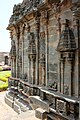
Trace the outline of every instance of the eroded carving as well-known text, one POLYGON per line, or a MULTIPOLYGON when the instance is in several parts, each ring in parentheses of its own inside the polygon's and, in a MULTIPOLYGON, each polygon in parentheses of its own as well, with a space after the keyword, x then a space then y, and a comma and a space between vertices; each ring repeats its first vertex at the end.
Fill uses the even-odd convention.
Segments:
POLYGON ((10 54, 11 58, 14 57, 15 59, 16 55, 16 49, 15 40, 12 40, 11 43, 11 47, 10 54))
POLYGON ((64 94, 69 95, 69 87, 70 86, 66 85, 64 87, 64 94))
POLYGON ((65 102, 61 100, 57 100, 56 109, 57 112, 60 113, 65 114, 66 112, 66 102, 65 102))
POLYGON ((31 59, 35 60, 36 58, 36 47, 35 42, 34 33, 32 33, 34 32, 30 33, 29 37, 29 41, 28 54, 29 59, 31 59))

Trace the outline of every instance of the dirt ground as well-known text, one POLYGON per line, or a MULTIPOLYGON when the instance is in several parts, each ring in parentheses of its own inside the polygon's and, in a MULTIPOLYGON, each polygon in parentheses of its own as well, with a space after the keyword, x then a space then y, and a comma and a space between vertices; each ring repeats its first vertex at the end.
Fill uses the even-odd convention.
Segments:
POLYGON ((18 114, 11 108, 6 104, 5 105, 4 98, 4 97, 6 93, 6 91, 4 92, 0 92, 0 120, 41 120, 36 118, 35 119, 34 112, 33 110, 30 110, 26 112, 19 114, 18 114))

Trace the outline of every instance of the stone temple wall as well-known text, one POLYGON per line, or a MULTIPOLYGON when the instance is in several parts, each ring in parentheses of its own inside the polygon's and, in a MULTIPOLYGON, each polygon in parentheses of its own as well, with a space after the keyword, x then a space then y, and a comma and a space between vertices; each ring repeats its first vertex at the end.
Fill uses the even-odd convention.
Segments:
POLYGON ((10 33, 12 44, 11 51, 12 71, 12 75, 9 79, 9 93, 13 96, 12 98, 7 95, 6 94, 5 100, 9 104, 11 99, 12 100, 11 104, 15 111, 16 111, 16 106, 19 105, 16 101, 20 99, 24 101, 28 101, 32 108, 36 110, 36 116, 42 119, 45 118, 48 120, 54 120, 52 119, 59 120, 79 120, 80 118, 80 109, 79 111, 80 104, 79 100, 80 94, 80 64, 79 66, 80 60, 80 19, 80 1, 78 0, 32 0, 23 0, 23 2, 17 5, 14 5, 13 12, 13 14, 10 19, 9 22, 7 29, 10 30, 11 35, 10 33))

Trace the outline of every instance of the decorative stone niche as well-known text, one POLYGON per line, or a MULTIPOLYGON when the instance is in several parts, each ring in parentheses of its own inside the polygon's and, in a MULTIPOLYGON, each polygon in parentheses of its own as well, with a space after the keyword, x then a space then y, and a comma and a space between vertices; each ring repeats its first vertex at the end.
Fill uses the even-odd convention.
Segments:
POLYGON ((73 63, 75 62, 75 54, 76 46, 75 37, 73 32, 71 28, 70 27, 70 21, 67 19, 66 18, 63 24, 63 26, 64 26, 60 36, 59 42, 57 47, 57 51, 58 51, 60 55, 59 64, 59 74, 60 72, 59 76, 60 84, 59 82, 60 86, 59 85, 60 89, 60 92, 64 94, 69 95, 71 96, 73 93, 73 89, 72 91, 73 87, 73 75, 74 67, 73 63))
POLYGON ((29 37, 29 42, 28 51, 29 65, 29 83, 34 84, 35 84, 35 68, 36 70, 35 66, 36 68, 35 62, 36 64, 36 47, 35 40, 35 36, 33 32, 31 32, 28 37, 29 37))

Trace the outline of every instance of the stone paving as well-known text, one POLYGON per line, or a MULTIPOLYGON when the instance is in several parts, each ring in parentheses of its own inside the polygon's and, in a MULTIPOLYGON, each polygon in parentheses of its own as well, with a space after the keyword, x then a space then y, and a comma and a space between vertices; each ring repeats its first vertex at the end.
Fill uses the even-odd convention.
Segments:
POLYGON ((41 120, 36 118, 35 119, 34 112, 33 110, 30 110, 26 112, 19 114, 18 114, 11 108, 6 104, 5 105, 4 99, 4 95, 5 97, 6 92, 0 92, 0 120, 41 120))

